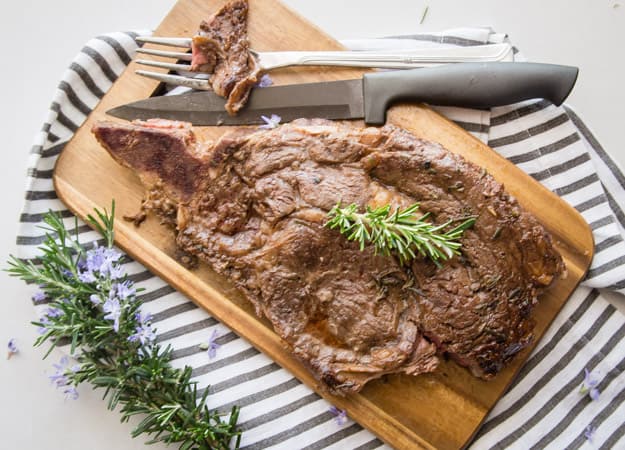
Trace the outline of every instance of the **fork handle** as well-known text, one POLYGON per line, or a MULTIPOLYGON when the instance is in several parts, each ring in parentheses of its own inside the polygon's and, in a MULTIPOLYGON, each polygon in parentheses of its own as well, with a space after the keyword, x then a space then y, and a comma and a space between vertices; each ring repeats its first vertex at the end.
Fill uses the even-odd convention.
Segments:
POLYGON ((431 48, 427 49, 391 51, 291 51, 283 52, 260 52, 256 54, 259 59, 260 66, 265 70, 270 70, 275 68, 297 65, 341 66, 402 69, 421 67, 446 63, 500 61, 511 58, 512 48, 508 43, 467 47, 436 49, 431 48))

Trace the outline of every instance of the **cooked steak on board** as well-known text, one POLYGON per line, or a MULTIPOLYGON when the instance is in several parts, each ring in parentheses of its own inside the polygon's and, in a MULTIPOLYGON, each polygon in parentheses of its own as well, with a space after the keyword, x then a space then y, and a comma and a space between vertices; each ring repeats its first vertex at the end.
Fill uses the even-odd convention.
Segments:
POLYGON ((504 190, 503 186, 482 169, 434 143, 421 140, 398 127, 359 128, 316 119, 300 120, 268 130, 244 129, 225 135, 215 143, 198 143, 189 124, 157 120, 127 124, 100 122, 92 128, 97 139, 117 162, 137 172, 148 192, 142 208, 155 213, 176 226, 178 247, 208 263, 212 269, 231 280, 254 305, 258 315, 267 317, 276 331, 294 353, 331 392, 344 393, 359 391, 367 381, 389 373, 418 374, 435 370, 439 354, 446 354, 484 380, 493 377, 513 356, 532 341, 533 323, 529 315, 542 290, 563 272, 564 265, 545 229, 504 190), (403 267, 395 257, 377 255, 369 246, 362 251, 337 231, 324 226, 330 209, 339 202, 344 205, 405 207, 417 201, 435 224, 476 215, 475 225, 463 233, 461 255, 436 265, 428 259, 418 258, 403 267))

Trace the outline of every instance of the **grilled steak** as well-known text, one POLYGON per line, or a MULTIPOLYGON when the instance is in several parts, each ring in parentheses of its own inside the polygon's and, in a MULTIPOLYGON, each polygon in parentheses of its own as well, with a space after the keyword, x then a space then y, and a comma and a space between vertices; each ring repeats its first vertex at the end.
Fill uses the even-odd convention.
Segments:
POLYGON ((485 171, 434 143, 423 141, 394 126, 361 129, 321 120, 301 120, 270 130, 245 130, 224 136, 215 144, 198 144, 189 124, 160 121, 137 122, 124 125, 102 122, 92 128, 98 140, 119 163, 136 171, 149 191, 143 206, 176 225, 178 247, 208 263, 214 270, 231 280, 255 306, 258 315, 267 317, 293 352, 330 390, 341 393, 358 391, 367 381, 387 373, 418 374, 436 369, 438 353, 446 353, 477 376, 486 379, 495 375, 509 359, 531 341, 533 324, 529 314, 541 291, 563 271, 563 263, 542 226, 485 171), (325 226, 328 211, 339 202, 346 204, 404 207, 418 201, 436 224, 471 215, 478 216, 474 227, 464 232, 461 255, 437 266, 428 259, 417 259, 404 267, 393 257, 377 256, 371 248, 360 251, 357 244, 325 226))
POLYGON ((248 5, 247 0, 233 0, 223 7, 208 20, 201 22, 198 33, 192 40, 192 53, 191 70, 212 73, 210 81, 214 91, 219 95, 228 98, 225 107, 229 114, 233 115, 245 105, 251 90, 258 80, 259 71, 255 60, 249 51, 249 44, 247 38, 247 21, 248 5))

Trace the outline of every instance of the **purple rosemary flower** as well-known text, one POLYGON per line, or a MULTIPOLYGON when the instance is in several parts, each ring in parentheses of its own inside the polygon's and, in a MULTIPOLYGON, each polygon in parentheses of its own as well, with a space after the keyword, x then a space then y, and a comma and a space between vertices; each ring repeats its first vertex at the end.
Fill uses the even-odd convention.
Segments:
POLYGON ((597 401, 599 399, 600 395, 599 389, 596 387, 600 381, 593 377, 592 371, 590 373, 586 367, 584 370, 585 376, 579 391, 582 394, 588 394, 593 401, 597 401))
POLYGON ((116 280, 124 277, 125 273, 124 269, 122 266, 118 265, 112 265, 108 270, 108 274, 110 279, 112 280, 116 280))
POLYGON ((48 377, 51 381, 57 387, 62 387, 68 385, 68 380, 66 374, 69 364, 69 359, 67 356, 63 356, 58 364, 53 364, 53 366, 56 370, 56 372, 48 377))
POLYGON ((48 328, 46 326, 50 324, 51 323, 49 319, 46 315, 45 315, 40 318, 39 322, 41 325, 38 329, 38 334, 42 335, 48 332, 48 328))
POLYGON ((113 262, 119 262, 123 255, 122 253, 112 248, 105 248, 104 253, 105 258, 110 261, 113 262))
POLYGON ((78 278, 81 282, 86 283, 92 283, 97 281, 97 279, 93 272, 89 270, 85 270, 85 271, 79 273, 78 278))
POLYGON ((153 342, 156 338, 156 334, 154 329, 151 326, 152 315, 148 313, 143 317, 140 312, 137 312, 135 317, 139 325, 135 329, 136 332, 128 338, 128 341, 133 342, 139 341, 142 345, 153 342))
POLYGON ((46 294, 42 291, 37 291, 32 297, 32 301, 35 303, 41 303, 47 299, 47 298, 46 294))
POLYGON ((95 294, 91 294, 93 295, 90 295, 89 300, 90 300, 92 304, 96 305, 96 306, 101 304, 102 302, 102 300, 99 295, 95 294))
POLYGON ((281 121, 281 117, 275 114, 272 114, 269 118, 263 115, 261 115, 262 120, 266 123, 264 124, 259 126, 259 128, 264 129, 273 129, 277 127, 280 123, 281 121))
POLYGON ((135 295, 136 291, 132 284, 131 280, 127 280, 122 283, 118 283, 116 286, 116 291, 117 297, 121 300, 125 300, 129 297, 135 295))
POLYGON ((39 322, 38 329, 37 331, 39 335, 45 335, 49 330, 47 326, 52 324, 50 319, 62 316, 65 313, 59 309, 54 307, 50 307, 45 310, 43 316, 40 317, 39 322))
POLYGON ((129 342, 133 342, 140 341, 141 345, 145 345, 152 342, 156 339, 156 333, 152 328, 150 324, 144 324, 136 327, 136 333, 128 337, 129 342))
POLYGON ((269 74, 263 74, 258 82, 256 86, 262 88, 267 87, 273 85, 273 81, 270 76, 269 74))
POLYGON ((11 357, 19 352, 19 350, 15 342, 15 338, 11 338, 8 342, 7 346, 8 350, 7 360, 8 359, 12 358, 11 357))
POLYGON ((592 443, 596 430, 596 427, 592 426, 593 425, 588 425, 585 430, 584 433, 585 438, 590 442, 592 443))
MULTIPOLYGON (((122 256, 122 254, 113 249, 111 249, 104 247, 97 247, 97 246, 92 249, 87 251, 84 265, 85 269, 84 274, 92 274, 95 278, 95 272, 96 272, 102 275, 117 275, 119 268, 115 266, 122 256)), ((115 277, 111 276, 114 279, 121 277, 119 276, 115 277)), ((84 276, 90 279, 89 275, 84 276)))
POLYGON ((97 244, 94 248, 87 251, 85 261, 85 270, 89 272, 100 271, 101 268, 105 261, 103 252, 105 247, 98 247, 97 244))
POLYGON ((208 341, 208 342, 200 344, 200 350, 207 350, 208 352, 209 359, 212 359, 216 357, 217 350, 221 345, 215 341, 218 337, 216 328, 212 333, 208 341))
POLYGON ((73 273, 69 270, 67 269, 63 269, 62 272, 62 274, 66 276, 68 278, 74 278, 74 277, 73 273))
POLYGON ((70 362, 68 356, 63 356, 58 364, 52 364, 56 371, 54 374, 49 376, 50 381, 65 394, 65 399, 70 398, 74 400, 78 399, 78 393, 75 387, 71 385, 70 380, 68 377, 69 374, 78 372, 80 369, 80 365, 76 364, 70 368, 69 365, 70 362))
POLYGON ((329 411, 334 417, 335 422, 340 426, 344 425, 347 420, 347 415, 346 411, 338 408, 334 406, 330 406, 329 411))
POLYGON ((58 308, 52 307, 46 309, 45 313, 44 313, 47 318, 54 318, 59 317, 64 315, 64 312, 58 308))
POLYGON ((116 298, 110 298, 106 300, 103 306, 103 311, 108 314, 104 315, 104 319, 113 321, 113 327, 116 333, 119 331, 119 321, 122 311, 122 309, 118 299, 116 298))
POLYGON ((77 400, 79 398, 79 394, 77 390, 74 386, 67 386, 63 389, 63 393, 65 394, 65 399, 77 400))
POLYGON ((153 317, 153 315, 149 312, 144 315, 139 311, 138 310, 135 314, 135 318, 139 324, 144 324, 152 321, 153 317))

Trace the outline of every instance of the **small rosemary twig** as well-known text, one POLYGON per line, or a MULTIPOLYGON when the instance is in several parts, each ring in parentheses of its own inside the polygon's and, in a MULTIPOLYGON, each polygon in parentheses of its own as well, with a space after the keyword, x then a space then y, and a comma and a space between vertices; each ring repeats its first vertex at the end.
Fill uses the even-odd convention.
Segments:
POLYGON ((445 231, 454 221, 449 221, 440 225, 435 225, 425 221, 429 216, 429 212, 418 218, 415 215, 419 207, 418 202, 402 210, 398 208, 391 212, 391 206, 387 205, 376 208, 367 207, 365 213, 359 213, 357 205, 353 203, 343 208, 338 204, 328 213, 329 219, 325 225, 332 229, 336 228, 351 241, 357 241, 362 251, 368 242, 374 245, 376 251, 388 256, 392 253, 397 255, 402 265, 415 257, 417 253, 430 259, 438 265, 440 260, 446 260, 459 253, 460 244, 459 240, 465 230, 471 227, 475 222, 475 217, 469 217, 452 229, 445 231))

